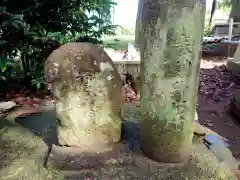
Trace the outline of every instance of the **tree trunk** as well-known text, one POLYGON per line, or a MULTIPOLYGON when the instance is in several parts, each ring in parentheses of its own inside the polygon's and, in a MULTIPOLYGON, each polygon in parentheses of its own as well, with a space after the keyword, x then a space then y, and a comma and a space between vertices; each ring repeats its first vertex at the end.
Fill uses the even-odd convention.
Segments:
POLYGON ((141 21, 140 23, 141 19, 142 8, 143 6, 144 0, 139 0, 138 3, 138 8, 136 20, 135 31, 135 44, 138 45, 140 44, 140 27, 141 21))
POLYGON ((240 22, 240 10, 239 12, 240 8, 240 0, 231 0, 232 6, 230 14, 230 18, 233 18, 234 22, 240 22))
POLYGON ((141 79, 141 128, 141 139, 140 141, 141 147, 146 155, 158 161, 171 162, 179 162, 188 157, 190 147, 192 143, 196 105, 198 82, 200 63, 200 54, 203 30, 204 28, 205 0, 178 0, 173 3, 164 3, 157 0, 150 0, 144 3, 143 8, 141 12, 142 16, 140 27, 140 33, 141 41, 140 45, 141 57, 141 69, 140 73, 141 79))

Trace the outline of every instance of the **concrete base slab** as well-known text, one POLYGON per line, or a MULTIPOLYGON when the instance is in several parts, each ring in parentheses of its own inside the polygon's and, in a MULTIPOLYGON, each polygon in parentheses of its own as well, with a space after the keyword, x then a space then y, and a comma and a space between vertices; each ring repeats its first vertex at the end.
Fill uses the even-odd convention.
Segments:
POLYGON ((236 74, 240 73, 240 46, 238 46, 238 48, 236 50, 233 58, 228 58, 227 63, 227 70, 231 71, 232 73, 236 74))
POLYGON ((240 74, 240 59, 237 61, 232 58, 229 58, 227 61, 227 70, 232 72, 234 74, 240 74))

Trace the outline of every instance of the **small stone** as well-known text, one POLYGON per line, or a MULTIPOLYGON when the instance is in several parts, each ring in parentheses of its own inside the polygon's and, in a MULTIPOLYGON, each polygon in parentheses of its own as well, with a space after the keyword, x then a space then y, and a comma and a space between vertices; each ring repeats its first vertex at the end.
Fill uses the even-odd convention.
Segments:
POLYGON ((211 123, 206 123, 205 125, 209 127, 212 127, 214 125, 211 123))
POLYGON ((36 104, 31 105, 35 108, 39 108, 39 105, 35 103, 36 104))
POLYGON ((124 164, 127 164, 132 165, 134 163, 134 159, 132 155, 128 153, 123 153, 120 158, 123 160, 124 164))
POLYGON ((210 127, 214 126, 213 125, 212 120, 205 120, 204 125, 210 127))
POLYGON ((115 159, 112 158, 108 160, 105 162, 108 164, 117 164, 119 162, 115 159))
POLYGON ((194 126, 195 124, 195 127, 194 132, 198 134, 205 134, 206 133, 204 127, 199 124, 200 123, 195 122, 194 126))
POLYGON ((125 161, 121 158, 118 159, 118 160, 120 164, 123 164, 124 162, 125 161))
POLYGON ((195 121, 198 122, 199 118, 198 119, 198 114, 195 110, 195 121))
POLYGON ((135 164, 138 168, 143 169, 149 171, 150 169, 150 167, 149 162, 146 162, 146 158, 142 158, 141 156, 135 156, 134 159, 134 166, 135 164))
POLYGON ((9 102, 0 102, 0 113, 2 113, 10 110, 16 106, 16 103, 12 101, 7 101, 9 102))

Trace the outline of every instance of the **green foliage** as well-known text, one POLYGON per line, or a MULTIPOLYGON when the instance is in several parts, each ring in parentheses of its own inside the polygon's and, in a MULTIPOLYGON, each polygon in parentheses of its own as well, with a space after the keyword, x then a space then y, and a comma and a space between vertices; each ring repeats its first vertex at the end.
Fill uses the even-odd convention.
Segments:
POLYGON ((102 38, 103 44, 105 48, 108 48, 116 50, 123 50, 125 51, 127 49, 128 45, 129 42, 133 43, 134 41, 134 35, 121 35, 119 36, 107 36, 102 38))
POLYGON ((231 0, 220 0, 222 1, 218 1, 217 4, 217 8, 220 9, 224 9, 222 10, 229 9, 230 9, 232 5, 231 0))
POLYGON ((116 34, 121 35, 133 35, 135 33, 135 29, 132 27, 128 27, 118 26, 116 30, 116 34))
POLYGON ((12 67, 16 66, 16 62, 20 60, 24 79, 27 84, 41 88, 44 83, 43 72, 44 62, 51 52, 59 46, 68 42, 79 41, 97 43, 102 43, 100 40, 103 35, 114 35, 116 27, 111 24, 111 7, 115 4, 113 0, 70 0, 62 1, 32 0, 21 1, 21 3, 16 0, 6 0, 0 2, 0 70, 1 68, 0 75, 4 79, 10 78, 10 74, 12 73, 12 67))
POLYGON ((208 36, 209 35, 211 31, 211 27, 209 25, 205 25, 204 30, 204 36, 208 36))
POLYGON ((240 22, 240 10, 239 12, 240 5, 239 0, 213 0, 212 3, 210 19, 209 24, 211 24, 213 16, 216 10, 217 9, 221 9, 227 12, 230 12, 229 18, 233 18, 234 22, 240 22))

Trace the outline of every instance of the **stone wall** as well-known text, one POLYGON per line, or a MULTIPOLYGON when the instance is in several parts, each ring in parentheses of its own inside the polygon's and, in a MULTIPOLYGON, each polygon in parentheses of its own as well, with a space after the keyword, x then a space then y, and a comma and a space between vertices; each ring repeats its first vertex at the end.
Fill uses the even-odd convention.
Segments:
POLYGON ((116 60, 118 61, 114 61, 114 63, 119 73, 119 74, 128 73, 132 74, 133 75, 135 79, 139 76, 140 70, 140 60, 116 60))

